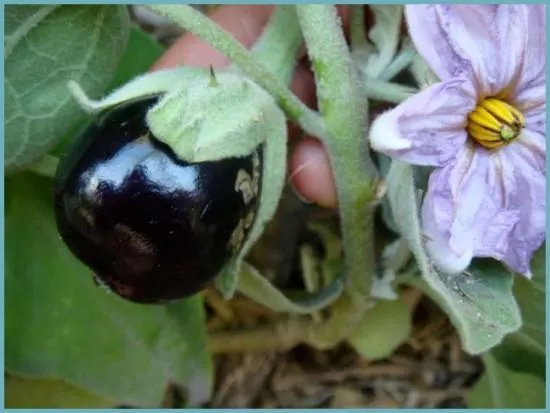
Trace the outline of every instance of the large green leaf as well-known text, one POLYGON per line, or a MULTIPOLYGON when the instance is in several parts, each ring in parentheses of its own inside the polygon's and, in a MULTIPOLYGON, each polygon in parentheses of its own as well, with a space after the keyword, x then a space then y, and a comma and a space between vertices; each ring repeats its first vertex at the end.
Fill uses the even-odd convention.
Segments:
POLYGON ((5 9, 5 151, 4 159, 6 171, 20 168, 37 159, 55 145, 67 131, 72 129, 85 115, 71 96, 67 84, 69 80, 76 80, 92 95, 100 95, 109 84, 126 46, 129 30, 129 17, 125 6, 107 5, 92 6, 86 5, 7 5, 5 9))
POLYGON ((497 408, 501 409, 524 408, 545 408, 545 381, 535 376, 510 370, 499 362, 489 353, 483 356, 483 360, 485 365, 485 372, 483 376, 476 384, 469 395, 468 400, 468 404, 470 408, 497 408))
POLYGON ((102 397, 126 405, 152 407, 160 407, 166 385, 173 383, 187 390, 187 397, 190 404, 202 402, 208 398, 211 387, 211 363, 206 348, 202 301, 196 297, 165 306, 145 306, 127 302, 94 285, 90 272, 74 259, 60 239, 55 226, 52 207, 52 181, 20 172, 6 181, 5 242, 5 365, 7 370, 26 376, 58 378, 74 384, 102 397))
POLYGON ((499 344, 505 336, 518 330, 521 326, 521 317, 517 303, 512 293, 513 275, 495 260, 476 260, 466 273, 450 275, 438 273, 431 263, 424 249, 424 242, 420 224, 417 193, 414 187, 413 171, 411 166, 394 160, 387 175, 388 189, 388 198, 396 225, 412 251, 422 275, 422 279, 410 281, 431 296, 449 315, 460 335, 464 349, 471 354, 480 354, 499 344))
MULTIPOLYGON (((161 55, 163 51, 163 47, 150 36, 137 27, 133 27, 130 31, 128 43, 120 62, 115 72, 114 77, 107 89, 109 91, 119 87, 128 82, 134 78, 147 72, 152 65, 161 55)), ((59 157, 64 154, 74 138, 79 132, 90 120, 90 116, 85 116, 78 124, 62 136, 59 145, 51 152, 59 157)))

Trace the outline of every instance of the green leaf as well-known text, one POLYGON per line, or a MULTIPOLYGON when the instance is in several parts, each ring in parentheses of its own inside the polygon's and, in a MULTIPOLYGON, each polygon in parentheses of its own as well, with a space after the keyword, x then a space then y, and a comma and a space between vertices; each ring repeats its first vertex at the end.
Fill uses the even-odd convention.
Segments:
POLYGON ((187 391, 187 399, 191 405, 206 401, 211 391, 211 362, 206 350, 203 307, 199 296, 164 306, 147 306, 130 303, 94 285, 90 272, 75 259, 61 241, 56 230, 52 205, 52 181, 22 172, 6 180, 5 247, 5 365, 8 370, 25 376, 59 378, 119 404, 148 407, 160 407, 166 385, 173 383, 187 391))
POLYGON ((480 354, 499 344, 507 334, 517 331, 521 326, 521 316, 516 302, 512 294, 512 275, 501 264, 489 259, 474 260, 467 273, 451 275, 432 273, 424 276, 424 280, 414 279, 407 282, 420 288, 442 307, 450 317, 460 336, 464 350, 471 354, 480 354))
POLYGON ((545 381, 535 376, 517 372, 508 369, 503 365, 498 363, 496 359, 489 353, 483 356, 483 360, 485 365, 485 373, 474 387, 468 397, 468 402, 469 408, 498 408, 502 409, 523 408, 545 408, 545 381))
POLYGON ((363 357, 368 360, 376 360, 385 358, 391 355, 394 351, 400 345, 408 338, 412 328, 410 309, 401 299, 390 301, 385 300, 377 302, 373 308, 368 310, 356 330, 348 339, 350 343, 358 352, 363 357))
POLYGON ((5 378, 5 407, 10 408, 34 408, 38 409, 51 408, 105 408, 114 407, 116 403, 92 394, 83 389, 60 380, 56 379, 39 379, 27 378, 11 374, 7 374, 5 378))
MULTIPOLYGON (((150 36, 139 28, 133 27, 130 31, 128 43, 111 83, 107 90, 112 90, 121 86, 136 77, 148 71, 155 61, 162 55, 163 47, 150 36)), ((73 129, 64 135, 52 153, 58 156, 62 156, 70 145, 72 141, 78 133, 90 120, 90 116, 85 116, 73 129)))
POLYGON ((512 285, 513 275, 495 260, 475 260, 466 273, 449 275, 436 272, 425 252, 419 217, 417 192, 414 187, 412 166, 394 160, 387 175, 388 197, 396 224, 399 228, 401 234, 407 241, 422 275, 422 279, 412 279, 411 283, 422 289, 434 299, 449 315, 460 335, 464 350, 472 354, 480 354, 500 343, 507 334, 517 331, 521 326, 521 317, 517 303, 512 293, 512 285))
POLYGON ((545 252, 546 248, 544 244, 536 253, 531 263, 533 277, 530 281, 518 275, 515 280, 513 291, 521 309, 523 324, 521 330, 506 337, 502 344, 492 350, 492 354, 497 358, 499 362, 514 370, 534 374, 545 379, 546 342, 545 337, 546 333, 545 288, 546 267, 545 252))
POLYGON ((74 127, 85 115, 72 97, 67 86, 68 80, 76 80, 95 96, 101 94, 109 84, 127 43, 129 28, 129 16, 125 6, 105 5, 96 6, 72 5, 61 6, 57 5, 7 5, 5 10, 5 168, 9 171, 21 168, 35 160, 54 146, 68 130, 74 127))

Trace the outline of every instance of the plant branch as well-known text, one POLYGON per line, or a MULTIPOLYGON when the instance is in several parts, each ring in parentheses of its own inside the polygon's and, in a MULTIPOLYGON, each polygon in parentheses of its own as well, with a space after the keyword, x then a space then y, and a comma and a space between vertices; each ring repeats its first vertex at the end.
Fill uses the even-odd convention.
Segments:
POLYGON ((213 354, 226 353, 244 353, 254 351, 260 351, 275 350, 282 351, 290 349, 303 342, 307 341, 307 337, 311 322, 307 317, 292 317, 290 318, 281 320, 269 325, 247 329, 222 331, 210 333, 208 337, 208 345, 209 349, 213 354))
POLYGON ((148 5, 147 7, 173 21, 186 30, 194 34, 214 47, 228 58, 244 73, 251 79, 270 93, 288 117, 296 122, 308 133, 315 136, 322 136, 326 133, 323 121, 319 114, 311 110, 304 104, 275 76, 273 72, 255 58, 253 54, 249 51, 230 34, 221 28, 209 18, 189 5, 148 5))
POLYGON ((319 106, 326 123, 328 133, 323 141, 327 147, 336 183, 343 235, 343 240, 347 270, 352 288, 365 297, 370 295, 370 278, 374 271, 374 259, 372 219, 375 199, 377 171, 369 156, 365 139, 367 132, 367 100, 355 66, 350 56, 335 7, 327 5, 301 5, 296 8, 309 54, 313 63, 319 99, 319 106))

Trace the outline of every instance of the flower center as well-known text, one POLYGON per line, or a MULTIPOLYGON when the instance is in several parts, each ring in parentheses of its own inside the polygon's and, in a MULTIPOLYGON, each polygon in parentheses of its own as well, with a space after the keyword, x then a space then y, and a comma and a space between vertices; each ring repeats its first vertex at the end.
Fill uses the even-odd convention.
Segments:
POLYGON ((508 103, 496 98, 487 98, 480 102, 476 107, 468 116, 467 130, 471 138, 484 147, 490 149, 496 149, 508 144, 518 137, 525 123, 525 118, 522 113, 508 103))

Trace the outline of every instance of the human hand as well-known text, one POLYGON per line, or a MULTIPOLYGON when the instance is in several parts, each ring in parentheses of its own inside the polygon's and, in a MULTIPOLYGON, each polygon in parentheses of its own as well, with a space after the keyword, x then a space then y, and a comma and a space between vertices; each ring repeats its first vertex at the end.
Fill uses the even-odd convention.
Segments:
MULTIPOLYGON (((302 198, 326 207, 335 207, 337 203, 336 192, 328 158, 322 144, 316 139, 312 137, 303 137, 294 146, 289 161, 289 170, 288 175, 295 189, 302 198)), ((241 5, 217 7, 210 15, 215 22, 230 33, 249 49, 261 34, 275 6, 241 5)), ((175 42, 153 66, 152 70, 164 69, 183 64, 187 66, 220 68, 230 64, 228 59, 209 45, 188 32, 175 42)), ((314 78, 306 63, 302 61, 297 64, 291 86, 291 91, 310 107, 314 107, 316 102, 314 78)), ((289 123, 289 139, 297 139, 301 136, 299 128, 289 123)), ((345 23, 347 14, 345 8, 340 8, 340 13, 345 23)))

